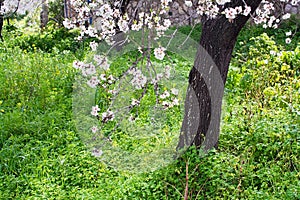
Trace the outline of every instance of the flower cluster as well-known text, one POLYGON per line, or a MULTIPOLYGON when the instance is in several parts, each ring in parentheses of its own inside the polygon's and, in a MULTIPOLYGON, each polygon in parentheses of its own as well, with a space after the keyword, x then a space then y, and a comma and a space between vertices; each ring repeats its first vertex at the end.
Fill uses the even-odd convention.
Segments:
POLYGON ((140 89, 144 87, 146 85, 147 81, 147 77, 144 75, 143 74, 141 70, 134 68, 133 68, 128 71, 129 74, 133 75, 133 77, 131 81, 131 83, 136 89, 140 89))
POLYGON ((70 29, 74 28, 79 27, 81 32, 78 38, 80 41, 84 36, 96 38, 100 40, 104 39, 110 42, 112 36, 116 34, 116 29, 120 27, 120 30, 125 32, 129 29, 128 26, 128 20, 124 17, 121 16, 120 9, 120 1, 109 1, 97 0, 92 3, 84 2, 80 0, 71 0, 71 5, 76 13, 76 17, 69 19, 65 19, 63 23, 66 28, 70 29), (96 17, 95 27, 87 26, 86 25, 90 17, 96 17), (121 19, 119 20, 113 20, 115 19, 121 19))
MULTIPOLYGON (((209 18, 213 19, 214 18, 220 14, 224 14, 227 19, 231 22, 239 15, 249 16, 247 15, 249 15, 251 11, 251 7, 245 4, 244 6, 238 6, 234 8, 230 7, 226 8, 222 13, 221 11, 224 5, 231 2, 231 0, 216 0, 215 2, 210 0, 201 0, 199 1, 198 2, 197 9, 197 13, 201 16, 205 15, 209 18)), ((189 7, 193 6, 191 1, 185 1, 186 5, 189 7)))
POLYGON ((155 30, 156 31, 156 35, 155 39, 157 39, 164 35, 165 31, 169 29, 172 24, 170 19, 166 19, 161 16, 161 15, 165 13, 167 9, 167 5, 166 2, 162 2, 162 9, 159 11, 153 10, 148 13, 142 12, 139 13, 137 19, 133 20, 133 25, 132 23, 131 29, 134 31, 138 31, 146 27, 151 30, 155 30))
MULTIPOLYGON (((116 79, 112 75, 107 76, 106 74, 100 74, 99 76, 99 80, 97 76, 92 76, 89 81, 88 79, 87 85, 91 87, 92 88, 96 88, 97 86, 101 86, 103 88, 107 88, 112 84, 113 84, 116 79)), ((114 90, 109 90, 108 92, 112 94, 116 94, 117 92, 114 90)))
MULTIPOLYGON (((113 42, 112 41, 112 37, 117 33, 117 30, 126 33, 130 30, 138 31, 145 27, 156 31, 157 38, 161 37, 164 33, 171 25, 171 21, 162 17, 169 9, 169 5, 173 0, 161 0, 159 9, 152 9, 148 12, 139 12, 135 19, 130 19, 127 13, 122 11, 121 6, 122 1, 112 1, 108 0, 106 1, 100 0, 94 1, 91 3, 83 2, 79 0, 72 0, 71 5, 76 13, 74 17, 69 19, 65 19, 63 23, 66 28, 71 29, 78 27, 81 31, 78 39, 81 40, 84 36, 88 37, 92 37, 96 38, 100 40, 105 40, 109 43, 113 42), (94 21, 94 27, 86 26, 88 21, 92 17, 94 21)), ((149 2, 146 3, 151 6, 149 2)))
POLYGON ((109 110, 103 113, 102 114, 102 122, 105 123, 109 121, 113 121, 115 116, 113 112, 109 110))
POLYGON ((83 76, 87 76, 92 75, 96 73, 96 67, 91 63, 87 63, 87 64, 83 62, 79 61, 74 61, 73 63, 73 67, 76 69, 80 69, 82 73, 83 76))
POLYGON ((231 20, 230 21, 236 18, 238 14, 239 15, 249 16, 247 15, 249 15, 251 11, 251 7, 247 6, 244 7, 244 8, 241 6, 237 6, 239 7, 231 8, 226 8, 224 12, 225 15, 227 19, 231 20))
POLYGON ((90 46, 92 51, 96 51, 98 46, 98 43, 94 42, 96 41, 91 41, 93 42, 90 42, 90 46))
POLYGON ((108 61, 107 57, 106 57, 102 55, 95 55, 94 58, 95 63, 96 61, 97 66, 98 66, 103 69, 106 70, 108 70, 110 66, 109 62, 108 61))
MULTIPOLYGON (((246 1, 242 1, 244 5, 235 7, 228 7, 223 9, 226 3, 230 3, 232 0, 214 0, 216 1, 208 0, 198 0, 196 5, 197 13, 201 16, 206 16, 212 19, 220 14, 224 14, 227 19, 231 22, 239 15, 248 16, 251 12, 251 7, 244 2, 246 1)), ((290 14, 286 13, 286 14, 282 13, 281 17, 273 14, 275 14, 275 10, 279 8, 284 8, 285 3, 289 3, 295 5, 299 4, 300 0, 287 0, 273 1, 263 0, 260 7, 256 11, 253 18, 254 18, 255 23, 260 24, 264 24, 264 27, 268 27, 277 28, 280 21, 289 18, 290 14)), ((185 1, 186 7, 193 7, 193 1, 185 1)))
POLYGON ((96 76, 92 76, 90 80, 88 80, 87 84, 92 88, 96 88, 96 87, 100 82, 100 81, 96 76))
POLYGON ((297 5, 300 1, 300 0, 280 0, 279 2, 263 0, 260 7, 256 9, 254 20, 255 24, 263 24, 264 29, 265 28, 277 28, 281 20, 285 20, 290 18, 291 14, 282 12, 281 13, 278 11, 278 7, 285 7, 286 3, 289 3, 293 5, 297 5), (278 13, 280 13, 275 15, 276 11, 278 13))
POLYGON ((213 3, 211 0, 202 0, 198 2, 197 9, 197 13, 201 16, 205 15, 206 16, 209 18, 213 18, 212 19, 216 17, 219 13, 219 8, 218 4, 213 3))
POLYGON ((165 109, 171 108, 175 106, 178 106, 179 105, 179 101, 177 97, 179 93, 178 89, 174 88, 173 87, 169 93, 166 89, 159 97, 165 109))
POLYGON ((125 33, 129 31, 128 18, 127 14, 125 14, 118 22, 118 26, 120 30, 121 31, 125 33))

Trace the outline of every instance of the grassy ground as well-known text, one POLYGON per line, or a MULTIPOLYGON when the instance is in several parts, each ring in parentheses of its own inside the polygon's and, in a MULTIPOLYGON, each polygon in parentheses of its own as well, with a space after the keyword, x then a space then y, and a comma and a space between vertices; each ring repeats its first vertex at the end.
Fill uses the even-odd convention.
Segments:
MULTIPOLYGON (((0 199, 172 199, 182 199, 185 186, 185 166, 189 163, 189 190, 191 199, 300 199, 300 95, 300 48, 297 39, 289 46, 283 46, 284 31, 276 32, 275 41, 264 34, 252 40, 251 37, 260 35, 261 30, 252 28, 243 31, 234 54, 227 81, 219 150, 200 158, 193 149, 174 164, 151 173, 133 174, 114 171, 101 163, 88 152, 80 139, 72 117, 72 84, 76 73, 71 66, 74 59, 83 57, 82 52, 71 52, 73 45, 78 45, 69 38, 63 38, 64 42, 49 42, 62 37, 54 31, 47 35, 31 37, 23 35, 11 40, 6 34, 6 42, 0 44, 0 190, 0 199), (274 51, 282 55, 271 55, 269 51, 274 51), (41 41, 45 42, 47 49, 41 41)), ((186 32, 184 27, 181 31, 186 32)))

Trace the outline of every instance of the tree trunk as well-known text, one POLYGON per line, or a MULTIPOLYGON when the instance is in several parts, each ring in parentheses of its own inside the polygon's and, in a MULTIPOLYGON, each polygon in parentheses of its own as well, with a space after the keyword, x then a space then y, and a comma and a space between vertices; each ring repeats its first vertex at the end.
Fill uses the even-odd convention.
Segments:
MULTIPOLYGON (((206 151, 214 147, 217 147, 220 128, 221 109, 223 93, 233 49, 240 31, 244 27, 250 16, 244 16, 240 15, 230 23, 223 14, 214 19, 209 19, 203 16, 202 23, 202 34, 200 40, 200 47, 197 52, 194 65, 189 75, 189 84, 185 104, 185 114, 181 130, 180 138, 177 149, 181 149, 193 145, 206 151)), ((263 0, 248 0, 244 2, 252 8, 252 14, 263 0)), ((230 7, 243 6, 243 1, 238 0, 234 0, 230 3, 227 3, 223 9, 230 7)))
POLYGON ((42 10, 40 14, 40 24, 41 22, 40 26, 42 29, 45 28, 49 20, 48 15, 49 12, 48 7, 46 0, 42 0, 42 10))
MULTIPOLYGON (((0 14, 0 40, 3 41, 2 31, 3 27, 4 19, 3 15, 0 14)), ((1 8, 1 7, 0 6, 0 8, 1 8)))
MULTIPOLYGON (((1 12, 0 15, 0 40, 3 41, 2 31, 4 22, 4 16, 1 12)), ((1 10, 3 5, 3 1, 1 0, 0 1, 0 10, 1 10)))

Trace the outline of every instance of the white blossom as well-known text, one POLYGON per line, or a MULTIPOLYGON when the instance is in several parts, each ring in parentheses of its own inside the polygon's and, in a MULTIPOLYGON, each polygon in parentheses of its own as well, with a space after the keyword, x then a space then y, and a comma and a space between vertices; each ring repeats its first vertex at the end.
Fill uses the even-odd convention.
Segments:
POLYGON ((251 7, 247 6, 245 6, 245 8, 243 12, 244 17, 245 16, 248 16, 251 12, 251 7))
POLYGON ((291 36, 292 34, 292 32, 290 31, 288 32, 286 32, 286 36, 291 36))
POLYGON ((170 96, 170 93, 168 91, 164 91, 164 93, 159 96, 161 97, 159 98, 164 99, 170 96))
POLYGON ((64 27, 68 29, 70 29, 74 28, 74 23, 73 25, 72 21, 70 21, 67 17, 63 22, 64 27))
POLYGON ((99 79, 100 77, 100 80, 104 81, 108 80, 106 78, 106 75, 104 74, 100 74, 99 79))
POLYGON ((171 20, 169 19, 165 19, 164 21, 164 25, 167 29, 168 28, 171 26, 171 20))
POLYGON ((134 23, 131 28, 133 29, 131 30, 138 31, 142 28, 142 23, 134 23))
POLYGON ((179 90, 175 88, 172 88, 171 91, 171 93, 175 95, 176 96, 179 94, 179 90))
POLYGON ((224 5, 226 3, 230 2, 230 0, 216 0, 216 3, 219 5, 224 5))
POLYGON ((90 42, 90 46, 92 50, 92 51, 96 51, 98 46, 98 42, 97 44, 95 41, 91 41, 93 42, 90 42))
POLYGON ((112 84, 113 82, 114 80, 115 82, 115 77, 114 79, 113 75, 109 75, 107 79, 108 80, 108 84, 112 84))
POLYGON ((236 18, 237 14, 236 9, 232 8, 226 8, 224 12, 225 12, 226 19, 227 18, 230 20, 232 20, 236 18))
POLYGON ((179 104, 179 100, 176 98, 174 98, 172 102, 173 107, 174 106, 178 106, 179 104))
POLYGON ((287 13, 283 15, 282 18, 284 20, 289 19, 291 15, 289 14, 291 13, 287 13))
POLYGON ((125 33, 128 32, 129 28, 127 20, 121 19, 118 21, 118 26, 120 30, 121 31, 125 33))
POLYGON ((131 104, 133 106, 139 105, 140 103, 141 102, 135 99, 132 99, 131 104))
POLYGON ((192 7, 193 4, 192 1, 185 1, 185 5, 188 7, 192 7))
POLYGON ((238 14, 242 13, 243 9, 242 6, 237 6, 239 7, 235 7, 235 9, 237 13, 238 14))
POLYGON ((158 47, 160 48, 155 48, 154 51, 155 58, 160 59, 158 60, 163 60, 163 59, 165 55, 165 50, 167 50, 163 47, 158 47))
POLYGON ((162 104, 165 109, 169 108, 171 104, 171 103, 167 101, 163 101, 162 104))

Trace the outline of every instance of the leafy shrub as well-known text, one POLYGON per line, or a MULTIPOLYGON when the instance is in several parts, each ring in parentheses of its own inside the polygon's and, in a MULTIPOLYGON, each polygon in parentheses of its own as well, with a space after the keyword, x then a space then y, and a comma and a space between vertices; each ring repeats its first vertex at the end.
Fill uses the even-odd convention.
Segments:
POLYGON ((33 51, 36 48, 46 52, 50 52, 55 48, 59 50, 60 51, 66 50, 75 51, 80 48, 79 44, 74 40, 75 34, 71 34, 71 33, 62 28, 61 29, 55 30, 54 29, 44 33, 45 34, 39 35, 28 35, 30 36, 23 35, 23 38, 19 38, 21 39, 16 41, 18 41, 16 45, 21 47, 21 49, 29 51, 33 51))
POLYGON ((38 50, 49 53, 60 53, 64 51, 69 51, 75 54, 79 58, 83 58, 85 49, 86 51, 85 43, 88 44, 88 41, 84 42, 80 42, 75 39, 78 33, 69 31, 64 28, 57 28, 54 26, 48 26, 46 30, 42 33, 32 34, 27 34, 15 29, 11 31, 4 34, 5 38, 5 43, 6 41, 8 47, 13 48, 17 46, 24 50, 28 52, 33 52, 38 50))

